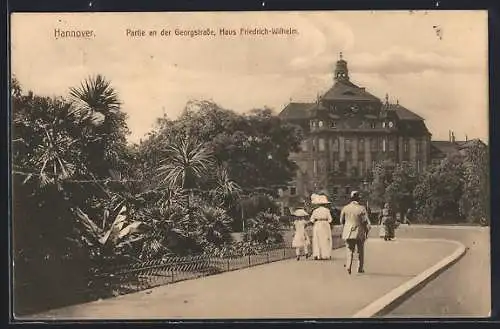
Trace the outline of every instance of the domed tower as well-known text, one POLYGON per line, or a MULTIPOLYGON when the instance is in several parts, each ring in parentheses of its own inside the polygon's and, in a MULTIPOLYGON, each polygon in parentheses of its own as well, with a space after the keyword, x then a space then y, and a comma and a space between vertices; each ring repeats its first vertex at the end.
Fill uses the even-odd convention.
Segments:
POLYGON ((343 58, 342 52, 340 52, 339 59, 336 64, 334 79, 336 81, 349 81, 349 77, 347 63, 343 58))

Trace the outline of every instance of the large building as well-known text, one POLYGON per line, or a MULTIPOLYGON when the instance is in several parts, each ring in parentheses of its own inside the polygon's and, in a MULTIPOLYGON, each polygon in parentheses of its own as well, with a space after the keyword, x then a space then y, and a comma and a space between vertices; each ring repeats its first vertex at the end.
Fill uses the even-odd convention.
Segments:
POLYGON ((453 131, 449 131, 449 141, 431 141, 431 151, 430 155, 432 164, 436 165, 440 164, 442 160, 446 158, 455 154, 459 154, 464 155, 466 151, 470 147, 482 147, 487 148, 487 146, 484 142, 479 139, 470 139, 470 140, 466 137, 465 141, 460 141, 456 140, 455 135, 453 131))
POLYGON ((412 162, 417 170, 421 171, 430 164, 431 136, 422 118, 398 103, 390 104, 387 94, 383 101, 362 88, 351 82, 347 62, 341 57, 336 63, 333 86, 313 103, 289 103, 279 114, 281 118, 301 126, 304 130, 305 136, 300 152, 290 155, 299 168, 295 179, 283 194, 283 200, 290 205, 308 197, 312 191, 326 190, 336 204, 344 204, 351 190, 366 190, 370 181, 371 170, 378 161, 385 160, 395 164, 405 161, 412 162))

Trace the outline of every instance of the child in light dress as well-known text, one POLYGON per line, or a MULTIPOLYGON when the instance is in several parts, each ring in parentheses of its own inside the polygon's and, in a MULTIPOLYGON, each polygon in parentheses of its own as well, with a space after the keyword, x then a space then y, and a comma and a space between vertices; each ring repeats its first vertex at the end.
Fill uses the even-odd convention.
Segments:
POLYGON ((297 260, 300 260, 301 254, 301 250, 303 249, 306 260, 309 256, 309 250, 310 240, 305 228, 308 223, 307 219, 309 215, 306 211, 302 209, 298 209, 293 213, 294 219, 295 217, 294 224, 295 232, 292 243, 292 247, 296 248, 296 252, 297 260))

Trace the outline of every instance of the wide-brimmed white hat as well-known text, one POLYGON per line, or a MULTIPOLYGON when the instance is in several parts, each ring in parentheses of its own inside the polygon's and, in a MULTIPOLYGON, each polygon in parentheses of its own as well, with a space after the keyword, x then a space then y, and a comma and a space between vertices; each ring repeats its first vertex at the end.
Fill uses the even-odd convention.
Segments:
POLYGON ((330 203, 325 195, 312 194, 311 197, 311 203, 315 205, 319 205, 328 204, 330 203))
POLYGON ((293 216, 300 217, 306 217, 310 215, 303 209, 298 209, 294 211, 293 216))

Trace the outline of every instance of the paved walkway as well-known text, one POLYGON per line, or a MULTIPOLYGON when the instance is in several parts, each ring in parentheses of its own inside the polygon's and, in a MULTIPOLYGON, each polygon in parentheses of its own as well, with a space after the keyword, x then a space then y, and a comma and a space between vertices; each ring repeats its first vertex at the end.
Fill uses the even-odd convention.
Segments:
POLYGON ((374 238, 368 241, 366 247, 366 273, 348 275, 344 268, 345 252, 343 248, 334 251, 333 261, 288 260, 159 287, 150 290, 84 304, 67 307, 23 318, 36 320, 49 319, 163 319, 240 318, 327 318, 350 317, 371 303, 432 266, 456 250, 456 245, 445 241, 419 240, 404 239, 387 242, 374 238))

